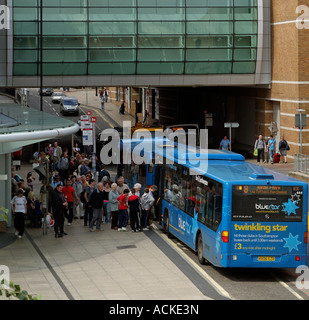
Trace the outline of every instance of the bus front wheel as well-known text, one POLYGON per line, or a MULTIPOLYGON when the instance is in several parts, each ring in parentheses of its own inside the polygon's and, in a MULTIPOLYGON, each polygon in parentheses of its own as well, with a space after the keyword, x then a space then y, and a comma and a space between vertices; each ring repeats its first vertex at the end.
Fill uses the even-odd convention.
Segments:
POLYGON ((206 260, 203 256, 203 240, 202 235, 200 232, 197 238, 197 254, 199 263, 203 265, 206 264, 206 260))
POLYGON ((164 214, 164 228, 166 235, 167 233, 168 238, 172 238, 172 236, 170 232, 169 231, 169 212, 166 210, 164 214))

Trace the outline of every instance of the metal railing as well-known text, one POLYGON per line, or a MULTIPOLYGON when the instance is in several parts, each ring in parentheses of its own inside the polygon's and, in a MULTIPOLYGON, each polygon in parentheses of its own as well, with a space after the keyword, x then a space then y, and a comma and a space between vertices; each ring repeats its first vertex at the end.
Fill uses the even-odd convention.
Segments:
POLYGON ((301 154, 294 154, 294 171, 296 172, 300 172, 304 173, 309 174, 309 156, 301 154))

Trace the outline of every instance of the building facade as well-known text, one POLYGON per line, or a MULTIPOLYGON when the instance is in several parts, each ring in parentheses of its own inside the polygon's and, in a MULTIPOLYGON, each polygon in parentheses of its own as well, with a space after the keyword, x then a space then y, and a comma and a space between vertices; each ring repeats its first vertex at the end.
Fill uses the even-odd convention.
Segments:
MULTIPOLYGON (((300 130, 294 126, 294 117, 300 108, 309 112, 307 57, 308 29, 306 24, 308 0, 125 0, 0 0, 0 4, 9 7, 12 20, 9 29, 0 31, 0 87, 39 87, 41 70, 44 78, 44 86, 59 87, 79 86, 108 87, 111 93, 110 98, 120 104, 125 100, 127 111, 134 115, 142 104, 139 117, 144 118, 145 114, 149 114, 149 120, 170 124, 182 122, 196 122, 203 128, 212 116, 212 126, 208 126, 211 147, 217 147, 219 142, 227 132, 224 128, 224 122, 239 122, 240 126, 233 131, 233 143, 241 148, 251 149, 257 136, 261 134, 265 136, 276 135, 277 142, 283 134, 291 147, 290 156, 300 151, 300 130)), ((309 153, 309 129, 303 128, 303 153, 309 153)))

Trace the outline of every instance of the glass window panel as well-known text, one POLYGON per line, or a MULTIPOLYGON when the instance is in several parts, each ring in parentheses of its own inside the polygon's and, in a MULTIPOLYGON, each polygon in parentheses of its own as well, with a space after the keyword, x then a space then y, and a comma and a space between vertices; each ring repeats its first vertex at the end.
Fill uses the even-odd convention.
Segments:
POLYGON ((248 60, 255 61, 256 59, 256 51, 255 49, 251 49, 247 48, 249 49, 235 49, 234 52, 234 60, 248 60))
POLYGON ((139 7, 157 7, 155 6, 162 7, 170 7, 168 6, 174 7, 181 6, 185 6, 185 0, 138 0, 138 3, 139 7))
POLYGON ((138 38, 138 47, 141 48, 165 48, 163 47, 172 48, 183 48, 184 46, 184 37, 178 36, 179 37, 174 36, 150 37, 146 36, 142 36, 138 38))
POLYGON ((139 22, 138 27, 138 33, 141 34, 145 34, 149 35, 154 34, 180 34, 184 33, 184 23, 182 22, 139 22))
POLYGON ((187 4, 186 2, 187 7, 226 7, 233 6, 233 0, 187 0, 187 4))
POLYGON ((139 62, 144 61, 183 61, 184 57, 184 51, 182 50, 168 49, 142 49, 144 50, 139 49, 138 52, 138 60, 139 62))
POLYGON ((85 75, 87 71, 87 64, 85 63, 44 63, 43 68, 43 72, 45 76, 50 75, 55 75, 59 76, 64 75, 62 76, 69 75, 85 75))
POLYGON ((233 47, 232 36, 227 36, 221 35, 223 36, 189 36, 187 37, 186 46, 189 48, 198 48, 217 47, 233 47))
POLYGON ((37 33, 37 23, 35 22, 14 22, 14 35, 36 35, 37 33))
POLYGON ((71 7, 73 8, 67 8, 59 7, 57 8, 44 8, 43 13, 44 22, 45 21, 86 21, 87 19, 87 9, 83 8, 77 8, 71 7))
POLYGON ((15 76, 33 76, 37 75, 37 64, 35 63, 14 63, 13 72, 15 76))
POLYGON ((231 72, 232 67, 232 63, 230 62, 187 62, 185 68, 185 73, 188 74, 230 74, 231 72))
POLYGON ((16 7, 20 7, 18 6, 24 7, 29 6, 27 7, 37 6, 37 0, 14 0, 14 2, 13 6, 16 7))
POLYGON ((73 7, 86 7, 87 5, 87 0, 43 0, 43 6, 62 7, 60 6, 73 7))
POLYGON ((89 47, 92 48, 100 48, 104 47, 113 48, 134 48, 135 46, 135 37, 101 37, 97 36, 99 37, 90 37, 89 40, 89 47))
POLYGON ((89 6, 92 7, 107 7, 111 6, 118 7, 127 7, 136 6, 136 0, 88 0, 89 2, 89 6))
POLYGON ((14 62, 36 62, 37 60, 37 55, 38 51, 36 50, 14 50, 14 62))
POLYGON ((43 53, 43 61, 46 62, 85 62, 87 58, 87 51, 85 50, 44 50, 43 53))
POLYGON ((170 20, 174 21, 185 20, 185 9, 183 8, 179 8, 175 7, 171 8, 161 7, 156 7, 154 8, 139 8, 138 11, 138 19, 140 20, 144 20, 148 21, 157 20, 161 21, 162 20, 170 20))
POLYGON ((93 35, 97 34, 100 35, 105 34, 109 35, 126 34, 135 34, 136 32, 135 22, 92 22, 90 24, 89 22, 90 34, 93 35))
POLYGON ((89 8, 89 20, 96 21, 94 20, 101 21, 116 21, 114 20, 123 21, 132 21, 136 20, 136 9, 134 8, 122 8, 116 7, 118 8, 89 8))
POLYGON ((233 32, 233 23, 231 22, 187 22, 187 33, 190 34, 206 34, 204 35, 211 34, 232 34, 233 32))
POLYGON ((235 20, 257 20, 258 18, 257 14, 257 10, 256 8, 252 8, 248 7, 249 8, 234 8, 235 16, 235 20))
POLYGON ((186 60, 189 61, 227 61, 232 60, 232 49, 188 49, 186 52, 186 60))
POLYGON ((28 49, 32 48, 36 48, 37 46, 37 38, 35 37, 20 37, 16 36, 18 37, 14 37, 14 48, 28 48, 28 49))
POLYGON ((183 67, 184 67, 183 63, 138 63, 137 66, 137 74, 182 74, 183 72, 183 67))
POLYGON ((46 35, 86 35, 87 33, 87 24, 83 22, 56 22, 58 23, 52 22, 45 22, 43 25, 43 34, 46 35))
POLYGON ((235 34, 257 34, 257 22, 255 21, 236 21, 235 24, 235 34))
POLYGON ((37 12, 38 12, 37 8, 14 8, 14 21, 25 21, 25 20, 29 21, 33 20, 37 20, 37 12))
POLYGON ((257 6, 257 0, 234 0, 234 6, 257 6))
POLYGON ((237 47, 256 47, 257 45, 257 36, 235 36, 234 41, 234 46, 237 47))
POLYGON ((85 37, 77 37, 79 36, 73 37, 66 36, 64 37, 43 37, 43 48, 86 48, 87 46, 87 38, 85 37))
POLYGON ((135 74, 135 70, 136 66, 135 63, 89 63, 89 67, 88 71, 90 75, 95 75, 114 74, 118 75, 127 74, 135 74))
POLYGON ((231 8, 205 8, 207 7, 201 8, 197 8, 193 7, 195 8, 187 8, 187 20, 194 20, 192 21, 202 20, 206 21, 209 20, 213 21, 214 20, 233 20, 233 9, 231 8))
POLYGON ((250 74, 255 73, 256 62, 234 62, 233 65, 233 73, 242 74, 250 74))
POLYGON ((130 50, 113 49, 109 50, 90 50, 89 53, 89 61, 94 62, 109 62, 107 61, 113 62, 113 61, 117 62, 122 61, 122 62, 131 61, 135 61, 136 55, 136 51, 134 50, 130 50))

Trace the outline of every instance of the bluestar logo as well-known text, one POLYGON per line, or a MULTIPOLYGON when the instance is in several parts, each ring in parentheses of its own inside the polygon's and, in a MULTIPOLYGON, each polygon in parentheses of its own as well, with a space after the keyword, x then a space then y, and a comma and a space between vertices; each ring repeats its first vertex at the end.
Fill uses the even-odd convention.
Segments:
POLYGON ((268 205, 258 204, 256 202, 255 206, 256 210, 278 210, 280 209, 280 205, 276 205, 272 204, 268 205))
POLYGON ((11 19, 10 18, 10 11, 9 7, 5 6, 6 5, 1 5, 0 8, 0 30, 5 29, 10 29, 10 23, 11 19))

